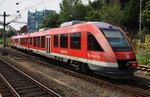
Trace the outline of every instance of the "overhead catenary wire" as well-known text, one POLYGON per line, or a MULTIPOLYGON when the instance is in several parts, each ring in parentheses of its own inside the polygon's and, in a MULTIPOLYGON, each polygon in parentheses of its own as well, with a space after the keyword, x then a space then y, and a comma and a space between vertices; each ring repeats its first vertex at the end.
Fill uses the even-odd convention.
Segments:
MULTIPOLYGON (((37 6, 39 6, 49 1, 52 1, 50 0, 45 0, 47 1, 41 0, 40 1, 40 2, 36 4, 34 3, 33 2, 34 5, 27 7, 18 11, 21 11, 18 13, 24 13, 25 11, 37 6)), ((15 2, 13 3, 17 5, 17 6, 21 4, 19 3, 24 3, 24 1, 19 1, 21 2, 15 2)), ((12 18, 13 17, 16 15, 11 16, 11 14, 14 14, 14 12, 10 13, 9 13, 12 18)), ((5 1, 7 0, 3 0, 3 4, 5 1)), ((20 22, 24 24, 26 23, 24 22, 20 22)), ((7 8, 7 10, 8 10, 8 9, 7 8)), ((9 18, 10 18, 10 17, 9 16, 9 18)), ((17 22, 16 21, 16 23, 17 23, 17 22)))
POLYGON ((21 11, 29 10, 29 9, 43 4, 49 1, 50 1, 52 0, 48 0, 46 1, 42 0, 42 1, 36 4, 25 8, 20 10, 21 11))

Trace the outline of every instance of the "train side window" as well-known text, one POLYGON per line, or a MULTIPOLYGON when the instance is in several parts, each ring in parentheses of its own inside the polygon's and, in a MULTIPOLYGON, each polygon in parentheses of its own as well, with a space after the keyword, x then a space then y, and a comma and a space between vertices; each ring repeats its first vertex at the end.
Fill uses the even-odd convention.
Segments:
POLYGON ((16 43, 18 43, 18 39, 16 39, 16 43))
POLYGON ((100 45, 94 36, 89 32, 88 33, 88 40, 87 38, 88 42, 88 50, 97 51, 103 51, 102 47, 100 45))
POLYGON ((40 47, 40 37, 37 37, 37 47, 40 47))
POLYGON ((45 36, 42 36, 41 39, 41 47, 44 48, 45 48, 45 36))
POLYGON ((64 48, 68 48, 68 34, 61 34, 60 37, 60 47, 64 48))
POLYGON ((21 45, 23 45, 23 38, 21 38, 21 45))
POLYGON ((23 38, 21 38, 21 43, 23 46, 23 38))
POLYGON ((26 38, 26 44, 28 44, 28 38, 26 38))
POLYGON ((15 43, 18 43, 18 39, 14 39, 15 43))
POLYGON ((34 37, 34 47, 36 47, 36 37, 34 37))
POLYGON ((72 33, 70 34, 71 42, 70 43, 71 49, 81 49, 81 32, 77 32, 79 33, 72 33))
POLYGON ((32 37, 30 37, 30 45, 32 45, 32 37))
POLYGON ((54 47, 58 47, 58 35, 54 35, 54 47))
POLYGON ((22 46, 22 38, 20 38, 20 43, 22 46))
POLYGON ((23 38, 23 45, 25 45, 25 38, 23 38))

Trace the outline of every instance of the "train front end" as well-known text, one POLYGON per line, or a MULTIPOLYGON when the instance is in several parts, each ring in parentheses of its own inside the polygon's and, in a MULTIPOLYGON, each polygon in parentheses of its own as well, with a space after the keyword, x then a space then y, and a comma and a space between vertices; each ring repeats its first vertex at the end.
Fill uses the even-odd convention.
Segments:
MULTIPOLYGON (((134 77, 134 73, 136 70, 138 66, 138 62, 136 60, 136 56, 134 52, 133 48, 126 35, 125 32, 122 31, 119 27, 113 26, 109 24, 104 24, 102 25, 106 27, 99 27, 99 29, 106 39, 109 44, 111 49, 112 49, 113 55, 115 56, 115 60, 118 65, 117 67, 113 68, 108 68, 106 69, 106 73, 111 77, 118 79, 123 79, 130 78, 134 77)), ((107 53, 110 51, 105 52, 107 53)), ((109 55, 108 58, 110 58, 109 55)))

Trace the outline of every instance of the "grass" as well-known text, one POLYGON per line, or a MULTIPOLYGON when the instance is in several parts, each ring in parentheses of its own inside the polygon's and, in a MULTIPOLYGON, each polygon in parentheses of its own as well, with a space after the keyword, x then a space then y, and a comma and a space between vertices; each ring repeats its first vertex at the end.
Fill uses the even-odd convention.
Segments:
MULTIPOLYGON (((7 47, 10 42, 10 38, 6 38, 6 42, 5 43, 7 47)), ((3 38, 0 38, 0 44, 3 44, 3 38)))
POLYGON ((150 66, 150 50, 143 50, 143 51, 138 53, 137 56, 138 63, 142 65, 146 65, 150 66))

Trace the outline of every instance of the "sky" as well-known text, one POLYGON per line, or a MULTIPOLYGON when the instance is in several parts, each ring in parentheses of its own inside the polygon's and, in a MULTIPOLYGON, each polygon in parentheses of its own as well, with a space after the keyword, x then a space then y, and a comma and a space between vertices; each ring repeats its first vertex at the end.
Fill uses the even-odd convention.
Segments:
MULTIPOLYGON (((39 10, 40 11, 45 9, 50 10, 56 10, 54 11, 58 12, 60 11, 59 4, 60 4, 62 0, 0 0, 0 17, 0 21, 3 21, 3 17, 1 15, 3 15, 5 10, 6 14, 11 15, 7 17, 6 18, 6 23, 10 21, 20 14, 21 14, 21 18, 16 21, 27 22, 27 15, 28 11, 35 12, 35 10, 39 10), (17 6, 16 3, 19 3, 17 6), (16 12, 19 11, 19 13, 16 12)), ((11 24, 15 29, 19 30, 21 27, 25 25, 26 24, 15 23, 11 23, 11 24)), ((87 3, 88 0, 83 0, 84 3, 87 3)), ((0 26, 1 29, 3 27, 1 26, 0 26)))

